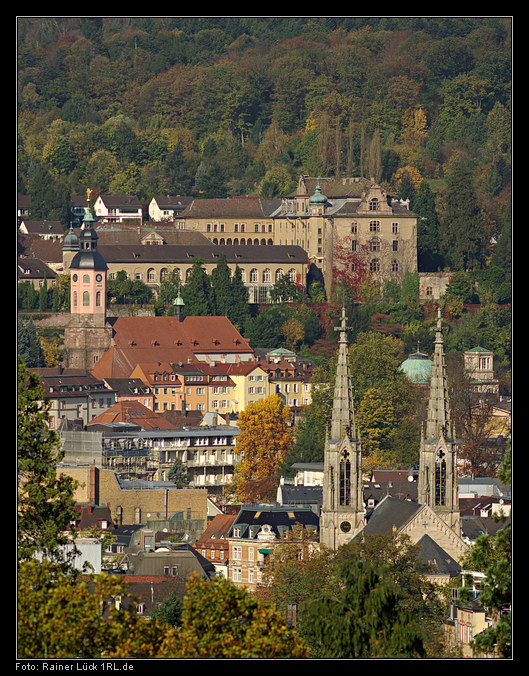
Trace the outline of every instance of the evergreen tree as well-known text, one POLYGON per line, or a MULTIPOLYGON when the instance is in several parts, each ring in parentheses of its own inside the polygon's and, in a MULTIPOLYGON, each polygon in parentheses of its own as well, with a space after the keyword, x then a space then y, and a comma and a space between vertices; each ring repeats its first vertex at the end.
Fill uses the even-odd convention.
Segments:
POLYGON ((186 465, 179 459, 176 459, 173 464, 168 474, 168 480, 176 484, 177 488, 185 488, 189 485, 189 481, 187 469, 186 465))
POLYGON ((457 270, 470 270, 482 268, 485 262, 487 239, 484 221, 473 186, 473 176, 470 168, 465 161, 461 160, 454 163, 447 180, 447 189, 445 197, 446 207, 443 222, 443 244, 449 250, 449 254, 453 267, 457 270))
POLYGON ((231 272, 227 264, 225 253, 220 253, 218 259, 216 268, 212 270, 211 277, 211 281, 214 301, 217 315, 230 317, 230 309, 232 302, 232 291, 231 272))
POLYGON ((425 271, 432 272, 443 266, 443 259, 439 239, 439 220, 435 204, 435 197, 427 181, 423 180, 411 204, 413 212, 418 214, 417 239, 417 247, 418 267, 419 271, 425 271))
POLYGON ((311 656, 326 659, 412 658, 425 657, 425 652, 419 628, 414 619, 400 607, 400 590, 383 567, 377 568, 372 562, 353 557, 338 568, 339 580, 335 594, 327 593, 302 605, 303 637, 311 648, 311 656))
POLYGON ((182 288, 182 298, 184 302, 186 316, 211 316, 216 314, 215 303, 210 279, 203 268, 203 259, 196 258, 189 276, 186 283, 182 288))
POLYGON ((244 332, 245 327, 250 315, 250 310, 248 302, 248 290, 242 279, 242 271, 237 265, 235 271, 231 279, 231 303, 229 309, 228 316, 230 320, 239 331, 244 332))
POLYGON ((31 318, 26 324, 23 320, 19 320, 17 328, 17 351, 19 356, 26 365, 31 368, 36 368, 44 366, 44 356, 41 342, 37 334, 36 328, 31 318))
POLYGON ((37 553, 50 560, 63 561, 61 546, 72 540, 66 535, 75 516, 74 507, 75 503, 74 494, 76 483, 71 477, 57 474, 56 466, 63 456, 60 440, 56 432, 49 427, 49 404, 46 399, 38 376, 30 372, 19 357, 18 364, 18 420, 17 432, 18 448, 17 452, 19 480, 18 489, 18 561, 28 561, 37 553))

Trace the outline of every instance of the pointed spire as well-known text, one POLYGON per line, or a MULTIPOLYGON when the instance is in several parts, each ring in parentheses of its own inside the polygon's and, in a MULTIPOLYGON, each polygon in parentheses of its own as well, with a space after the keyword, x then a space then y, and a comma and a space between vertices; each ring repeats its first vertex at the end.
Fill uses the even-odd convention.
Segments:
POLYGON ((343 305, 341 323, 335 330, 340 331, 338 360, 334 388, 333 404, 330 434, 330 439, 342 439, 347 436, 352 439, 356 437, 356 432, 354 412, 353 393, 350 372, 347 335, 346 336, 347 326, 345 308, 343 305))
POLYGON ((430 395, 429 399, 425 435, 426 438, 430 439, 442 436, 446 439, 452 438, 452 428, 450 418, 450 405, 448 393, 444 347, 442 328, 441 310, 439 306, 435 332, 433 366, 430 387, 430 395))

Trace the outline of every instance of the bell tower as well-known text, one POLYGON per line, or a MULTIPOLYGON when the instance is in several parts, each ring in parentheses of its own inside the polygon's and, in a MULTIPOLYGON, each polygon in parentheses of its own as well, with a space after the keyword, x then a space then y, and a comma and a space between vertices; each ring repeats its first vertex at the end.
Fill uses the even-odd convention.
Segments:
MULTIPOLYGON (((104 258, 97 249, 98 236, 94 226, 96 219, 88 209, 78 239, 78 249, 70 263, 70 320, 65 332, 64 344, 67 367, 90 371, 110 346, 111 340, 111 329, 106 322, 106 288, 108 267, 104 258)), ((71 249, 72 243, 69 241, 68 245, 71 249)))
POLYGON ((435 335, 433 364, 426 424, 421 433, 420 452, 420 464, 418 490, 418 502, 430 506, 459 536, 460 532, 460 521, 457 472, 457 449, 451 417, 448 393, 442 327, 441 312, 439 307, 435 335))
POLYGON ((360 438, 357 433, 355 421, 352 384, 350 373, 345 309, 342 308, 341 325, 334 330, 340 331, 338 360, 334 390, 332 415, 330 428, 327 434, 324 453, 323 499, 320 523, 320 542, 335 550, 350 539, 363 523, 364 512, 361 467, 362 462, 360 438))

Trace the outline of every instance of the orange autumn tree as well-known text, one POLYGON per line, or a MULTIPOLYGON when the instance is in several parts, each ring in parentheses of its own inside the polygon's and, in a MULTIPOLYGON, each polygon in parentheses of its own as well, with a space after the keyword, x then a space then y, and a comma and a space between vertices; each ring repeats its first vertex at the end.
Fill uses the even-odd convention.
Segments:
POLYGON ((277 483, 277 473, 287 451, 293 444, 290 409, 277 394, 265 399, 249 404, 239 417, 239 426, 240 430, 235 451, 239 459, 234 472, 234 479, 229 491, 237 502, 265 502, 273 499, 277 483))

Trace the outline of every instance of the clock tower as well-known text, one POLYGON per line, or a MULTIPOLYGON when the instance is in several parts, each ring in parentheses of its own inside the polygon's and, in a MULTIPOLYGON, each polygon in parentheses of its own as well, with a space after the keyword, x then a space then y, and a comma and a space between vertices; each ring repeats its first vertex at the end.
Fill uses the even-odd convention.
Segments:
MULTIPOLYGON (((97 248, 98 236, 94 226, 96 220, 89 210, 85 216, 78 240, 78 249, 70 262, 70 320, 65 332, 66 367, 90 371, 110 346, 111 338, 111 329, 106 322, 106 288, 108 267, 105 260, 97 248)), ((70 252, 72 244, 69 240, 68 245, 70 252)))

